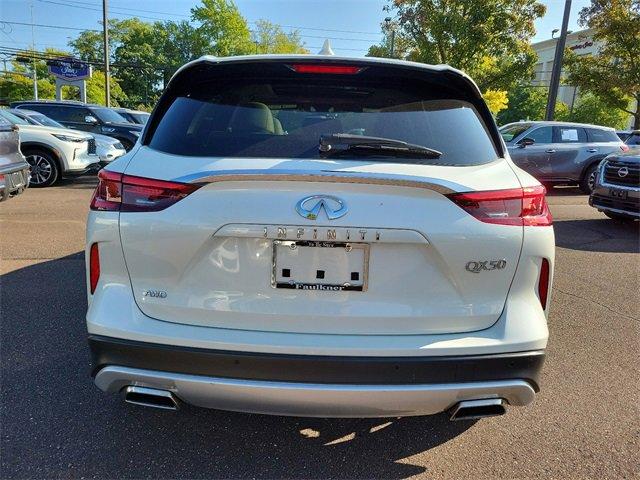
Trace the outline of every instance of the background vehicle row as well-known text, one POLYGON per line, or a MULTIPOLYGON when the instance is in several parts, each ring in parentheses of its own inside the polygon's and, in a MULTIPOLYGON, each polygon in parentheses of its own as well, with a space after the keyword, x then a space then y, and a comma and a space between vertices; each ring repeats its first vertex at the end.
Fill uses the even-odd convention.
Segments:
POLYGON ((594 186, 596 169, 602 159, 612 153, 620 153, 629 149, 616 134, 615 129, 595 125, 559 122, 519 122, 501 126, 500 131, 506 143, 511 157, 517 165, 547 185, 562 184, 577 184, 583 192, 590 193, 594 186))
POLYGON ((41 113, 67 127, 88 132, 107 135, 120 141, 128 152, 136 142, 143 128, 141 124, 130 123, 116 111, 102 106, 68 101, 59 102, 55 101, 22 101, 11 103, 11 108, 33 110, 41 113))

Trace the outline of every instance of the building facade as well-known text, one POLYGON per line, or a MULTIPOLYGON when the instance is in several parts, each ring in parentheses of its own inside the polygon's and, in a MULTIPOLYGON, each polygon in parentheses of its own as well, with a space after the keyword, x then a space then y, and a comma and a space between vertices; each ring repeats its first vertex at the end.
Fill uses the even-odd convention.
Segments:
MULTIPOLYGON (((535 76, 531 84, 541 88, 548 88, 550 83, 554 60, 555 51, 558 38, 552 38, 537 43, 531 44, 538 56, 538 62, 534 68, 535 76)), ((579 55, 597 55, 600 44, 593 39, 593 30, 589 29, 571 33, 567 35, 566 44, 566 48, 570 49, 579 55)), ((557 100, 566 104, 572 108, 576 101, 578 96, 577 88, 566 85, 560 85, 557 100)))

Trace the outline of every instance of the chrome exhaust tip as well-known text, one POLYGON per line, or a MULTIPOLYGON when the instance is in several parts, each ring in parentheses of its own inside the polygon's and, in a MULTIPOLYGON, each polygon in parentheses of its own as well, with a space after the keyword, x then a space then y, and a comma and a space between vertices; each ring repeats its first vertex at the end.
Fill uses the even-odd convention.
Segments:
POLYGON ((145 387, 133 386, 129 386, 124 389, 124 397, 126 402, 132 404, 168 410, 178 410, 179 407, 176 398, 173 393, 169 391, 145 387))
POLYGON ((466 420, 470 420, 502 415, 506 413, 507 400, 500 398, 496 398, 494 399, 489 399, 469 400, 460 402, 455 405, 449 411, 451 421, 466 420))

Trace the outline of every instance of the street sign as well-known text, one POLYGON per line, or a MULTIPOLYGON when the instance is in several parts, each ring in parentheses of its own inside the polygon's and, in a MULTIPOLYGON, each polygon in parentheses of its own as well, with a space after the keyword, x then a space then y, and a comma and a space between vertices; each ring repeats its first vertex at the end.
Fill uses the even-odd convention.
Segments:
POLYGON ((48 69, 51 74, 56 77, 65 80, 75 81, 90 78, 92 74, 92 70, 89 64, 70 58, 63 58, 59 59, 47 61, 48 69))

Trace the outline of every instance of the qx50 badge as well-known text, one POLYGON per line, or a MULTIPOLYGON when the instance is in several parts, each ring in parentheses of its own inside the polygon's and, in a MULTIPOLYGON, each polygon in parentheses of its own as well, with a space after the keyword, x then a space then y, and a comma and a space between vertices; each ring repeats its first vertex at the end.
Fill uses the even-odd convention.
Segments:
POLYGON ((474 273, 479 273, 482 271, 487 271, 504 269, 506 266, 506 259, 500 259, 502 260, 484 261, 469 261, 465 267, 467 271, 474 273))
POLYGON ((316 220, 319 216, 322 209, 329 220, 337 219, 343 216, 347 213, 348 209, 345 203, 340 199, 336 197, 327 195, 314 195, 301 199, 295 206, 297 213, 303 217, 312 220, 316 220))

